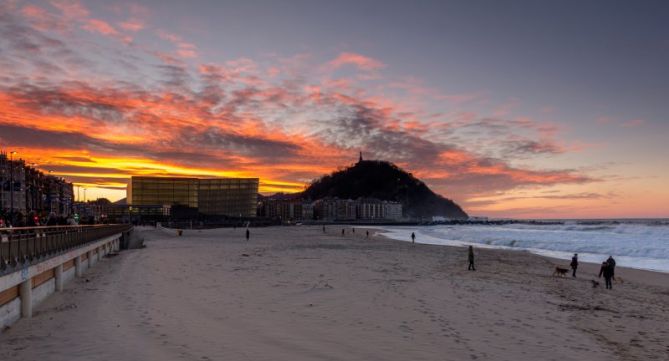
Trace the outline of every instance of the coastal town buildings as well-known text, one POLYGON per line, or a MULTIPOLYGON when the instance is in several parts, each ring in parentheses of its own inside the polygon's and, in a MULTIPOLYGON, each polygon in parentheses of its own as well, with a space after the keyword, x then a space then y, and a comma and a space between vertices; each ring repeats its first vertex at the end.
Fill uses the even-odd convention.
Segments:
POLYGON ((79 224, 118 223, 133 223, 162 221, 170 217, 171 213, 171 206, 167 205, 140 205, 130 206, 123 201, 115 202, 111 202, 106 199, 103 198, 84 202, 76 202, 74 206, 74 211, 78 216, 79 224))
POLYGON ((326 220, 351 221, 357 218, 357 207, 356 201, 350 199, 329 198, 325 198, 314 201, 314 215, 317 220, 326 220))
POLYGON ((1 184, 0 198, 1 210, 7 213, 15 212, 24 213, 26 209, 25 178, 25 172, 26 164, 21 160, 13 160, 11 154, 0 153, 0 186, 1 184))
POLYGON ((48 211, 53 214, 63 217, 68 217, 72 215, 72 208, 74 201, 74 197, 73 184, 65 181, 64 179, 53 176, 46 176, 46 182, 47 186, 46 191, 46 202, 45 211, 48 206, 48 211))
POLYGON ((292 220, 299 220, 304 218, 303 211, 304 202, 300 199, 268 199, 261 202, 259 210, 259 216, 265 217, 273 219, 292 220))
POLYGON ((359 199, 356 206, 357 216, 358 219, 367 220, 376 220, 380 219, 389 220, 400 220, 402 217, 402 204, 398 202, 384 201, 372 198, 359 199))
POLYGON ((299 198, 293 196, 289 196, 274 195, 274 196, 265 198, 258 203, 258 216, 274 219, 279 219, 285 221, 310 220, 314 218, 314 207, 312 202, 306 202, 299 198))
POLYGON ((72 215, 72 209, 74 198, 73 185, 61 178, 52 175, 48 175, 33 167, 26 164, 24 160, 14 158, 12 153, 8 154, 3 152, 0 156, 0 216, 6 224, 14 223, 15 225, 30 224, 43 224, 57 222, 57 219, 64 219, 72 215))
POLYGON ((375 198, 343 199, 332 197, 309 201, 289 195, 276 195, 260 200, 258 207, 258 216, 287 221, 318 220, 323 221, 367 221, 371 222, 398 221, 403 219, 402 210, 402 204, 398 202, 384 201, 375 198))

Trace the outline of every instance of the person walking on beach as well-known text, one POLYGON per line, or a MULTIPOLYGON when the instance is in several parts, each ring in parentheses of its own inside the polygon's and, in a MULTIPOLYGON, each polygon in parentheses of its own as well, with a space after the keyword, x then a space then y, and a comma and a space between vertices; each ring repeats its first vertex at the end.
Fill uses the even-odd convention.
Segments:
POLYGON ((473 246, 470 245, 468 249, 468 262, 469 260, 468 270, 476 271, 475 270, 474 259, 474 255, 473 246))
POLYGON ((415 234, 413 231, 411 234, 412 243, 415 243, 415 234))
POLYGON ((346 235, 345 234, 345 230, 346 229, 342 228, 342 236, 346 235))
POLYGON ((355 231, 355 228, 352 227, 352 232, 354 235, 355 231))
POLYGON ((573 271, 573 276, 575 279, 576 275, 576 271, 578 266, 578 254, 577 256, 576 252, 572 258, 571 263, 570 265, 573 271))
POLYGON ((326 233, 326 230, 324 225, 322 228, 323 233, 326 233))
POLYGON ((247 227, 245 234, 246 232, 246 241, 249 241, 250 236, 250 232, 248 228, 247 227))
POLYGON ((603 275, 605 280, 606 289, 612 289, 612 284, 611 280, 613 276, 613 267, 609 262, 605 261, 606 262, 603 262, 600 269, 599 275, 600 279, 603 275))
POLYGON ((369 238, 369 232, 367 229, 366 233, 366 237, 369 238))
POLYGON ((606 262, 610 265, 611 269, 611 275, 612 279, 615 279, 615 269, 616 263, 612 256, 610 255, 606 262))

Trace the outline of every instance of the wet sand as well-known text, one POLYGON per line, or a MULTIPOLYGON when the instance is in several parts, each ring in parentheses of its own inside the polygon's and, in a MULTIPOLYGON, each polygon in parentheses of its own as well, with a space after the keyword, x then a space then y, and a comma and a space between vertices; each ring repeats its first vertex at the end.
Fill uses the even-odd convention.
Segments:
POLYGON ((326 235, 318 227, 276 227, 251 230, 251 241, 245 242, 243 228, 185 232, 184 238, 162 230, 145 232, 147 248, 122 252, 119 256, 105 260, 37 308, 33 319, 20 321, 0 335, 0 354, 7 360, 400 360, 669 360, 669 275, 617 268, 616 273, 624 282, 614 284, 614 290, 591 287, 599 265, 581 265, 578 279, 551 277, 555 264, 568 265, 568 261, 553 260, 522 252, 477 249, 477 272, 467 271, 467 249, 392 241, 376 236, 366 240, 363 230, 341 237, 341 227, 330 227, 326 235))

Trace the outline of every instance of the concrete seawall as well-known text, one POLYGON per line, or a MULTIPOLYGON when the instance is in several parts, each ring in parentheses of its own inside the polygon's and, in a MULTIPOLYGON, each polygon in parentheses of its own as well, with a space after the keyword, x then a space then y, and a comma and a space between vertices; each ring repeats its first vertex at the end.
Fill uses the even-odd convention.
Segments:
POLYGON ((14 272, 0 277, 0 330, 12 324, 23 317, 28 318, 32 317, 32 309, 46 299, 49 295, 62 290, 64 285, 76 277, 81 277, 84 271, 93 266, 108 253, 119 251, 122 233, 118 233, 67 251, 36 264, 26 266, 14 272))

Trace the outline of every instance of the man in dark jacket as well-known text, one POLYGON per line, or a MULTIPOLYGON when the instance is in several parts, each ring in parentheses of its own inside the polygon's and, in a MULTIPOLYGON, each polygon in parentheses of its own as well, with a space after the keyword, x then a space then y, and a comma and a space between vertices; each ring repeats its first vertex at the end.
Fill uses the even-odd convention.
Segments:
POLYGON ((575 279, 576 275, 576 271, 578 266, 578 254, 577 256, 576 252, 572 258, 571 263, 570 265, 573 271, 573 276, 575 279))
POLYGON ((246 241, 249 241, 250 236, 250 232, 248 228, 246 230, 246 241))
POLYGON ((604 276, 606 287, 606 289, 612 289, 612 284, 611 280, 613 276, 613 268, 610 263, 605 261, 606 262, 603 262, 600 269, 599 275, 600 279, 603 275, 604 276))
POLYGON ((609 256, 609 257, 606 262, 610 265, 611 269, 611 276, 614 280, 615 278, 615 269, 616 263, 612 256, 609 256))
POLYGON ((475 271, 474 260, 474 255, 473 246, 470 245, 468 251, 468 259, 469 263, 468 270, 472 270, 475 271))

